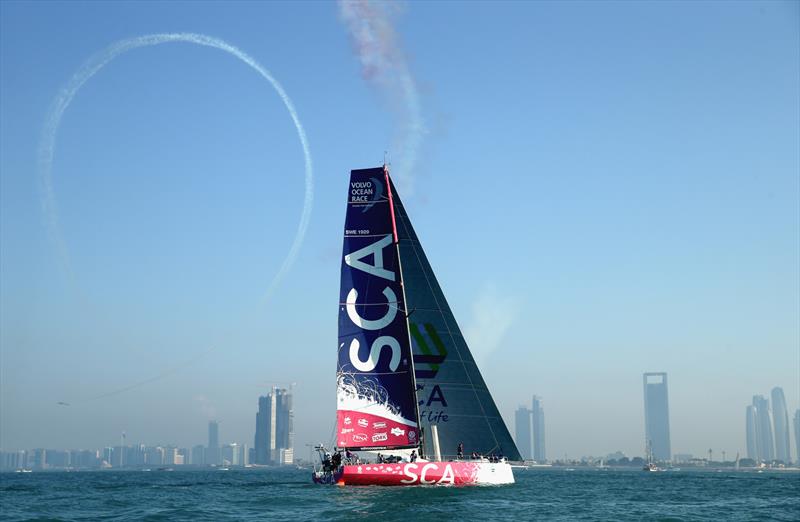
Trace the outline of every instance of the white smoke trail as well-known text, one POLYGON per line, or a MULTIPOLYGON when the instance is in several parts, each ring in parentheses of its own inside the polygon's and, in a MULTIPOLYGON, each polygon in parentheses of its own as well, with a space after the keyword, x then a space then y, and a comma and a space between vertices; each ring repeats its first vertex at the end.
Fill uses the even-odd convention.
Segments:
POLYGON ((69 257, 68 249, 61 233, 51 174, 56 136, 64 113, 82 86, 106 65, 118 56, 133 49, 173 42, 183 42, 214 48, 229 53, 251 67, 270 83, 282 100, 292 119, 302 146, 305 162, 305 194, 303 208, 294 240, 280 268, 267 288, 265 299, 269 297, 293 264, 301 246, 309 223, 313 202, 313 187, 312 160, 306 135, 293 103, 280 84, 270 73, 252 57, 238 48, 220 39, 201 34, 189 33, 166 33, 141 36, 117 41, 92 57, 83 64, 56 96, 45 121, 38 152, 38 167, 43 210, 49 233, 57 248, 63 264, 70 278, 74 278, 69 257))
POLYGON ((463 332, 472 354, 479 367, 486 365, 489 361, 490 356, 501 346, 505 335, 517 318, 520 305, 519 301, 513 296, 499 292, 493 283, 485 283, 477 298, 472 304, 472 319, 467 328, 463 332))
POLYGON ((339 13, 350 34, 354 49, 360 60, 364 78, 376 87, 386 97, 399 120, 401 139, 396 157, 399 161, 394 174, 405 195, 409 195, 413 189, 413 174, 418 153, 426 129, 422 115, 416 83, 410 72, 406 58, 398 42, 392 23, 393 11, 397 11, 397 4, 386 2, 373 2, 369 0, 339 0, 339 13))

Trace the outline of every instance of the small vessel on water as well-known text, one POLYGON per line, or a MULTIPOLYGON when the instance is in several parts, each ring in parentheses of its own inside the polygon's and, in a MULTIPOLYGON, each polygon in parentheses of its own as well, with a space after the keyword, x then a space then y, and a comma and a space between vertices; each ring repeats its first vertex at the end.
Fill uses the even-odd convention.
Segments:
POLYGON ((344 232, 340 298, 337 373, 337 408, 336 439, 332 451, 317 447, 323 464, 313 472, 313 481, 323 484, 354 485, 471 484, 506 484, 515 482, 509 460, 523 460, 490 394, 430 266, 385 165, 378 168, 351 170, 344 232), (452 452, 442 455, 441 447, 452 452))
POLYGON ((643 468, 644 471, 653 472, 664 471, 664 469, 658 467, 655 463, 653 459, 652 446, 651 441, 647 440, 646 444, 647 462, 643 468))

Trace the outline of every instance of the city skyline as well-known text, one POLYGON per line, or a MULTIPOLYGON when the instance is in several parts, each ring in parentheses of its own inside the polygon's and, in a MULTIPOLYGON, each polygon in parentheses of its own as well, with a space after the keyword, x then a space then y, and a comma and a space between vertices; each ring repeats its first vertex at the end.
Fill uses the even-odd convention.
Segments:
MULTIPOLYGON (((785 429, 779 429, 780 421, 780 415, 776 417, 768 399, 761 395, 752 396, 752 403, 746 407, 746 421, 742 439, 744 442, 741 447, 723 449, 719 451, 733 455, 737 453, 757 461, 786 460, 779 457, 777 433, 784 433, 785 438, 788 442, 788 454, 792 457, 787 462, 795 462, 800 443, 800 409, 796 410, 790 422, 787 412, 785 429)), ((259 408, 256 413, 256 430, 258 430, 260 412, 263 406, 269 414, 267 422, 271 422, 268 434, 275 428, 275 441, 292 441, 291 445, 294 449, 294 438, 293 425, 294 411, 292 407, 292 392, 274 385, 268 395, 259 397, 259 408), (279 407, 283 409, 281 430, 278 430, 278 424, 270 419, 277 419, 279 407), (273 395, 275 399, 275 414, 272 413, 273 395)), ((219 445, 219 422, 215 420, 208 420, 207 425, 206 446, 199 444, 157 444, 151 447, 187 447, 193 450, 202 449, 200 458, 207 464, 217 461, 213 448, 218 452, 222 451, 223 447, 219 445)), ((518 420, 527 416, 529 420, 528 427, 531 443, 530 448, 533 460, 546 461, 546 457, 537 459, 535 449, 536 445, 533 416, 534 411, 537 407, 541 413, 542 423, 544 419, 544 410, 541 406, 541 397, 534 395, 532 401, 532 409, 521 405, 514 413, 514 424, 515 440, 518 444, 520 435, 518 420)), ((597 452, 578 452, 572 456, 608 455, 618 452, 618 446, 612 444, 605 451, 597 452)), ((231 444, 236 444, 254 451, 260 445, 257 440, 252 448, 239 442, 247 437, 231 437, 231 442, 227 443, 226 448, 231 444)), ((9 452, 34 449, 34 446, 20 446, 16 447, 0 446, 0 451, 9 452)), ((250 459, 253 463, 272 463, 272 455, 275 455, 270 447, 267 453, 270 457, 260 462, 254 452, 250 459)), ((111 448, 116 447, 102 444, 96 445, 83 445, 79 444, 72 447, 73 451, 84 451, 78 448, 94 446, 100 448, 111 448)), ((780 386, 772 387, 771 396, 779 398, 783 396, 783 390, 780 386)), ((646 456, 646 448, 642 450, 636 449, 624 452, 628 455, 637 455, 646 456)), ((64 450, 66 446, 52 445, 42 445, 36 447, 64 450)), ((663 372, 643 374, 645 383, 648 376, 665 376, 663 372)), ((119 439, 124 441, 128 435, 123 431, 119 439)), ((655 385, 660 387, 667 381, 663 380, 655 385)), ((694 453, 687 453, 695 455, 703 454, 704 450, 694 453)), ((117 453, 114 458, 119 459, 121 454, 117 453)), ((541 447, 544 448, 544 441, 541 441, 541 447)), ((662 400, 659 394, 657 401, 662 400)), ((715 445, 712 441, 708 445, 715 445)), ((520 452, 524 447, 520 445, 520 452)), ((123 454, 123 463, 125 458, 123 454)), ((541 433, 545 432, 544 428, 541 433)))
POLYGON ((800 153, 800 57, 796 2, 520 2, 459 4, 420 2, 386 14, 393 56, 403 56, 405 83, 362 55, 335 3, 179 2, 0 2, 0 444, 5 447, 119 446, 122 431, 132 441, 206 447, 208 420, 218 421, 221 439, 254 444, 254 398, 275 384, 295 381, 295 449, 322 442, 332 433, 344 185, 351 169, 389 164, 405 208, 494 402, 509 427, 517 406, 532 400, 522 382, 546 399, 547 457, 644 452, 641 373, 654 368, 670 374, 670 439, 672 453, 745 452, 744 405, 781 385, 789 412, 800 408, 800 269, 800 153), (129 45, 89 78, 86 61, 117 51, 129 45), (278 81, 294 112, 266 77, 239 57, 246 55, 278 81), (240 55, 197 42, 228 42, 240 55), (306 145, 314 194, 308 196, 306 145))
POLYGON ((795 462, 791 455, 796 455, 800 462, 800 428, 797 424, 799 415, 795 414, 794 425, 794 434, 796 442, 795 452, 792 451, 790 424, 783 389, 777 386, 771 389, 772 404, 762 395, 753 396, 752 403, 746 407, 746 424, 745 429, 747 449, 747 457, 758 462, 768 462, 775 460, 786 463, 795 462))

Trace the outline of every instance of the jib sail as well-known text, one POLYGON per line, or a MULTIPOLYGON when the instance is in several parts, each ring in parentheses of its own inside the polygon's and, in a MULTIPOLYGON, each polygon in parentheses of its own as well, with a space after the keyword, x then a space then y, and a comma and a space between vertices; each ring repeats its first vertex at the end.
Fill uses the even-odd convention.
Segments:
POLYGON ((337 446, 341 448, 393 448, 418 446, 419 437, 412 360, 403 291, 388 173, 382 168, 351 170, 343 245, 340 297, 337 380, 337 446))
MULTIPOLYGON (((463 442, 465 453, 501 454, 512 460, 521 460, 519 452, 483 379, 410 222, 407 212, 390 181, 403 275, 416 382, 420 424, 426 435, 430 433, 430 425, 437 425, 441 450, 444 455, 455 455, 458 444, 463 442)), ((433 454, 430 437, 426 437, 424 450, 427 455, 433 454)))

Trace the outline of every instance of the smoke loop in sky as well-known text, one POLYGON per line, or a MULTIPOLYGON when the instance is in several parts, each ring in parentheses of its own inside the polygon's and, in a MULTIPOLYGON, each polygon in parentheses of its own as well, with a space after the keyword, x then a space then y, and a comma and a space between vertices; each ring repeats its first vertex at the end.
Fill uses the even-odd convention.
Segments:
POLYGON ((87 60, 70 79, 55 98, 45 121, 38 152, 38 169, 42 199, 41 203, 49 233, 56 246, 62 263, 69 277, 74 278, 68 248, 61 231, 52 179, 52 169, 56 137, 64 113, 83 85, 116 57, 130 50, 172 42, 181 42, 214 48, 229 53, 249 66, 270 83, 283 102, 291 117, 303 149, 305 168, 305 198, 299 224, 292 244, 280 268, 268 286, 265 296, 267 299, 282 280, 294 262, 304 239, 309 222, 313 203, 313 173, 312 160, 306 135, 293 103, 283 88, 270 72, 245 52, 223 40, 202 34, 190 33, 164 33, 141 36, 117 41, 87 60))

